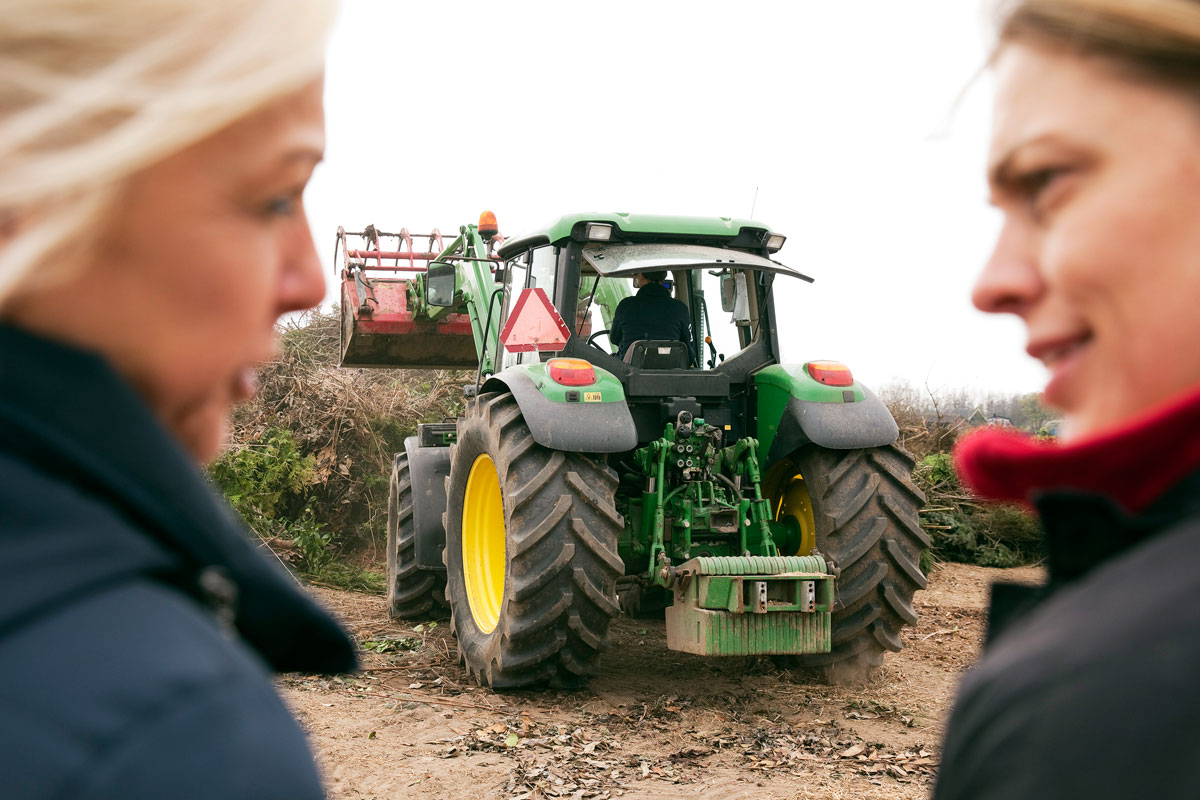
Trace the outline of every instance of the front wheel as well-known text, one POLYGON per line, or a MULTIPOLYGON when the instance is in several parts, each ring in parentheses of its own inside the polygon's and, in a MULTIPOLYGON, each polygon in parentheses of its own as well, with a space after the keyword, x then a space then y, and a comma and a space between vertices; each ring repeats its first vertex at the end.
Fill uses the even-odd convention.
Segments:
POLYGON ((624 568, 616 547, 623 520, 614 505, 618 477, 600 456, 553 451, 536 444, 511 393, 480 394, 459 425, 447 487, 446 540, 447 593, 461 657, 478 683, 500 689, 540 685, 576 687, 595 671, 599 653, 607 647, 608 624, 617 613, 616 580, 624 568))
POLYGON ((779 658, 781 665, 811 667, 820 670, 828 681, 837 683, 854 680, 883 663, 884 654, 902 649, 901 629, 918 621, 912 602, 914 593, 927 585, 919 566, 921 551, 931 545, 927 534, 919 527, 918 512, 925 500, 910 477, 914 459, 896 446, 844 451, 830 450, 811 445, 796 451, 789 459, 771 467, 764 488, 775 500, 776 513, 796 516, 806 544, 812 540, 821 554, 841 569, 835 584, 835 602, 832 616, 831 653, 779 658))

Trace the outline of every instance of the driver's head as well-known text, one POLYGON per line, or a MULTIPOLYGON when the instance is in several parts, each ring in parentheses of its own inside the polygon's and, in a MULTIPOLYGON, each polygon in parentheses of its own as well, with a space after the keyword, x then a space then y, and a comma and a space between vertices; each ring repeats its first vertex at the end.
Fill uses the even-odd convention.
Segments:
POLYGON ((650 283, 663 283, 667 278, 667 271, 640 272, 637 276, 637 287, 639 288, 650 283))

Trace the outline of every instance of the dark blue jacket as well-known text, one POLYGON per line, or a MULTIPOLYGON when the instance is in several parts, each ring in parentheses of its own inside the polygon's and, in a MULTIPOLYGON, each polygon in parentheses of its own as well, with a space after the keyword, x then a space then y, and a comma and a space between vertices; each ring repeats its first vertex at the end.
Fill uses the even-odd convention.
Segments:
POLYGON ((324 611, 302 593, 283 571, 260 556, 225 503, 216 497, 184 451, 156 421, 139 397, 99 358, 0 325, 0 795, 11 800, 30 798, 319 798, 324 795, 303 734, 272 688, 271 671, 335 672, 355 669, 354 645, 324 611))
POLYGON ((634 296, 623 299, 618 305, 614 315, 609 340, 618 346, 618 357, 623 357, 630 344, 639 340, 676 340, 685 342, 694 361, 691 342, 689 313, 686 305, 671 296, 669 290, 660 283, 652 282, 641 287, 634 296))

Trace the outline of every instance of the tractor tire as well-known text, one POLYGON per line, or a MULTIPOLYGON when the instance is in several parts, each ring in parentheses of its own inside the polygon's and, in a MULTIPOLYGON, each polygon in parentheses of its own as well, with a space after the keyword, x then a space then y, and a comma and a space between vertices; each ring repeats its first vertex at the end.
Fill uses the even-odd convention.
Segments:
POLYGON ((603 457, 549 450, 535 443, 516 401, 509 392, 480 394, 460 422, 447 483, 446 542, 447 593, 461 660, 479 684, 501 690, 539 686, 578 688, 595 672, 600 652, 608 647, 607 633, 611 619, 617 614, 616 579, 624 570, 616 547, 624 522, 614 503, 618 479, 603 457))
POLYGON ((415 557, 415 534, 413 524, 413 506, 409 465, 406 452, 394 455, 393 467, 389 483, 387 535, 387 588, 386 597, 389 616, 395 619, 418 619, 444 617, 446 609, 445 580, 438 572, 420 569, 415 557))
POLYGON ((810 445, 797 451, 790 460, 810 492, 817 550, 841 570, 835 584, 831 653, 778 658, 780 666, 814 668, 829 683, 855 682, 883 663, 885 653, 902 649, 901 629, 918 621, 912 602, 915 591, 926 587, 926 578, 920 568, 920 552, 930 546, 929 536, 920 528, 917 515, 925 500, 911 479, 913 457, 896 446, 844 451, 834 451, 810 445))

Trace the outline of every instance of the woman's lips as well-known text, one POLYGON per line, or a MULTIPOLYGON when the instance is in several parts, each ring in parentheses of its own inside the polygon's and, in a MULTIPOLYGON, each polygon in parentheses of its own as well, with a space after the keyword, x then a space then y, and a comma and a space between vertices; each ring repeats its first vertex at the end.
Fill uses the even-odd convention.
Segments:
POLYGON ((1042 361, 1049 368, 1053 368, 1054 364, 1066 357, 1070 356, 1091 342, 1092 336, 1090 330, 1063 336, 1044 337, 1031 341, 1027 346, 1027 353, 1031 356, 1042 361))
POLYGON ((1069 411, 1071 397, 1075 394, 1071 388, 1080 365, 1093 340, 1092 332, 1088 331, 1067 336, 1047 337, 1032 341, 1027 347, 1028 354, 1042 361, 1050 371, 1051 377, 1045 388, 1044 399, 1047 404, 1069 411))

